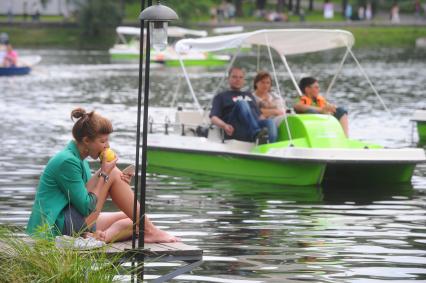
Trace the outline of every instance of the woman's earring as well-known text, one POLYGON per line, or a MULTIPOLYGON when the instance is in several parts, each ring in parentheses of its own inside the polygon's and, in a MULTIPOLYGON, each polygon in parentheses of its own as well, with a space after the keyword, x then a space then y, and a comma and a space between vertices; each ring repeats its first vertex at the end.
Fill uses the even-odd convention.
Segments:
POLYGON ((89 148, 85 148, 87 149, 85 150, 87 155, 89 152, 89 148))

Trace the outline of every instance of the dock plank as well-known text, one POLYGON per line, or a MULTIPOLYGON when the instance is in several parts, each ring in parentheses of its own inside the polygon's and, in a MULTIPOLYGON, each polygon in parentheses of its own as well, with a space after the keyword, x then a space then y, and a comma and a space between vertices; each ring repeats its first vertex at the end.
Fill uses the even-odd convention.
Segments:
MULTIPOLYGON (((127 253, 133 253, 138 254, 142 253, 148 257, 153 256, 151 257, 166 256, 183 256, 202 257, 203 251, 197 247, 193 246, 187 245, 181 242, 169 243, 145 243, 143 251, 138 249, 132 250, 132 241, 130 240, 128 241, 111 243, 106 246, 106 249, 99 249, 85 250, 79 251, 83 253, 93 252, 100 251, 98 252, 104 251, 111 256, 116 255, 123 255, 127 253)), ((34 243, 33 239, 29 237, 19 237, 25 244, 30 245, 34 243)), ((0 251, 5 249, 8 247, 7 243, 0 242, 0 251)))

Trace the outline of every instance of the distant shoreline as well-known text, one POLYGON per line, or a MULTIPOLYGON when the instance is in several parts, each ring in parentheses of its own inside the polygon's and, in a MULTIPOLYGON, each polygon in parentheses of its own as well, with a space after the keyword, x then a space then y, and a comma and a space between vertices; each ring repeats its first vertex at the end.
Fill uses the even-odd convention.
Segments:
MULTIPOLYGON (((234 25, 243 25, 246 31, 269 28, 315 28, 342 29, 347 30, 353 33, 355 37, 355 48, 376 48, 385 47, 406 48, 415 47, 416 39, 420 37, 426 37, 426 21, 418 21, 418 23, 414 22, 395 24, 379 22, 322 22, 316 23, 312 22, 276 23, 261 22, 239 23, 234 25)), ((50 22, 32 23, 19 22, 10 24, 0 23, 0 32, 8 32, 12 43, 17 48, 54 48, 107 50, 112 46, 116 40, 116 35, 114 29, 107 30, 98 36, 93 38, 82 38, 77 24, 73 23, 54 23, 50 22)), ((208 30, 215 27, 228 26, 226 25, 213 25, 209 23, 203 22, 191 27, 195 28, 208 30)), ((138 26, 135 23, 125 23, 122 25, 129 25, 138 26)))

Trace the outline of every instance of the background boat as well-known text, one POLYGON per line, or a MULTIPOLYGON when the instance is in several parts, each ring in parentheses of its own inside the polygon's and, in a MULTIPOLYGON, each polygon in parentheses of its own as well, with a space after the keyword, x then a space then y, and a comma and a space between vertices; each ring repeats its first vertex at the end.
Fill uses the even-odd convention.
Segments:
POLYGON ((41 61, 41 57, 39 56, 23 56, 18 58, 18 63, 16 67, 0 67, 0 76, 13 76, 26 75, 30 73, 32 66, 33 66, 37 64, 41 61))
MULTIPOLYGON (((167 48, 163 51, 151 50, 151 61, 169 66, 180 66, 179 57, 184 61, 187 66, 220 66, 226 64, 229 60, 229 55, 220 55, 208 52, 198 52, 198 51, 182 53, 178 55, 174 49, 174 43, 176 40, 188 37, 203 37, 207 36, 207 32, 203 30, 195 30, 172 26, 168 28, 168 35, 171 42, 167 48)), ((116 28, 118 42, 109 50, 110 58, 115 61, 132 60, 137 60, 139 57, 139 45, 140 29, 135 27, 120 26, 116 28)))

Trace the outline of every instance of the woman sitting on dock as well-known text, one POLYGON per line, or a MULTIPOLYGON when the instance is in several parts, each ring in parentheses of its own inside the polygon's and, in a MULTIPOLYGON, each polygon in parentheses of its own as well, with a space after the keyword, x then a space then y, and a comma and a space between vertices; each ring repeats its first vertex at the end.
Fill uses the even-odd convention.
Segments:
MULTIPOLYGON (((116 166, 117 158, 109 162, 103 157, 100 168, 92 177, 87 157, 97 159, 109 146, 109 136, 113 129, 110 121, 93 111, 88 113, 83 108, 76 108, 71 113, 71 120, 77 119, 73 127, 72 132, 74 139, 60 152, 50 159, 42 175, 38 186, 32 211, 27 227, 27 231, 31 236, 50 238, 60 235, 67 235, 72 236, 84 233, 106 242, 111 242, 129 239, 132 235, 134 194, 130 187, 131 175, 122 173, 116 166), (101 212, 105 202, 109 195, 114 203, 121 211, 119 212, 101 212)), ((177 238, 158 228, 145 215, 144 242, 177 242, 177 238)), ((137 215, 139 214, 139 205, 137 215)))

